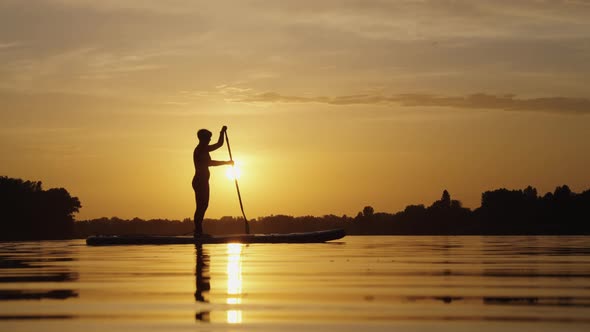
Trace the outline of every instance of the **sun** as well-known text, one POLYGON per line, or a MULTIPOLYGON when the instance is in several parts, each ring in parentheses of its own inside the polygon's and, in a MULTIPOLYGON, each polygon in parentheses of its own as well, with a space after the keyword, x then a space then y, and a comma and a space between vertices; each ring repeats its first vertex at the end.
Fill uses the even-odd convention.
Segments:
POLYGON ((241 173, 240 163, 236 162, 235 162, 234 166, 230 166, 226 171, 226 176, 229 180, 233 180, 238 179, 241 177, 242 171, 241 173))

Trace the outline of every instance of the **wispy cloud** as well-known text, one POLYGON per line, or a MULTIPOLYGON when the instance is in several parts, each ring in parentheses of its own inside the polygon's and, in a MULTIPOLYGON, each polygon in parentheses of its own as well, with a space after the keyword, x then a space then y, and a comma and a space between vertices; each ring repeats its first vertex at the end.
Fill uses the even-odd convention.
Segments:
POLYGON ((21 44, 20 42, 1 42, 0 40, 0 50, 5 49, 17 47, 22 45, 21 44))
MULTIPOLYGON (((37 1, 0 1, 0 86, 11 89, 89 93, 102 92, 124 95, 164 95, 163 99, 175 101, 174 92, 181 90, 202 90, 222 82, 248 81, 248 85, 260 91, 314 91, 315 95, 334 95, 342 91, 360 91, 368 85, 380 85, 407 91, 435 91, 443 95, 455 93, 462 95, 472 91, 485 91, 494 94, 504 91, 506 82, 511 82, 510 91, 522 95, 588 96, 589 53, 590 10, 587 1, 558 0, 533 2, 525 0, 503 1, 441 0, 358 1, 324 0, 259 1, 147 0, 41 0, 37 1)), ((389 97, 370 95, 351 98, 357 100, 369 99, 387 104, 389 97)), ((348 99, 333 98, 332 103, 348 103, 348 99)))
POLYGON ((495 95, 483 93, 478 93, 461 96, 442 96, 431 94, 404 94, 382 95, 361 94, 337 96, 318 96, 314 97, 304 96, 283 95, 275 92, 268 92, 248 95, 243 92, 233 98, 227 99, 233 102, 248 103, 320 103, 334 105, 389 105, 393 104, 408 107, 446 107, 466 109, 482 109, 512 111, 520 111, 583 114, 590 114, 590 99, 582 98, 560 97, 518 98, 513 94, 501 95, 495 95))

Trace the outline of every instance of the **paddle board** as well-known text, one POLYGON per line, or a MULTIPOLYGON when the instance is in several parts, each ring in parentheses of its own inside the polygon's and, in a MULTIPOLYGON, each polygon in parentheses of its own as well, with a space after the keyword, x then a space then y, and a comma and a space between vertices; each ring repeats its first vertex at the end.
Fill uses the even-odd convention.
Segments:
POLYGON ((140 235, 118 236, 91 236, 87 238, 86 243, 91 246, 124 245, 150 245, 173 244, 204 244, 227 243, 319 243, 338 239, 342 238, 346 235, 344 229, 327 230, 310 232, 278 234, 245 234, 223 235, 200 238, 196 239, 191 236, 148 236, 140 235))

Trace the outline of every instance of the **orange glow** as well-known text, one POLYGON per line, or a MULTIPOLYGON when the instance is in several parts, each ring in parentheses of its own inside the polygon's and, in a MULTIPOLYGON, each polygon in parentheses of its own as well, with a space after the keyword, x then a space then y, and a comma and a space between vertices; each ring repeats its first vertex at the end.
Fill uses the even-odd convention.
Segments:
MULTIPOLYGON (((237 305, 241 304, 242 284, 242 264, 241 260, 242 244, 236 243, 228 243, 227 248, 228 259, 227 266, 227 293, 228 297, 226 303, 232 305, 237 305)), ((227 310, 227 323, 234 324, 242 323, 242 310, 227 310)))
POLYGON ((226 173, 226 177, 231 180, 240 179, 241 175, 242 175, 241 164, 240 162, 236 161, 235 160, 235 164, 227 169, 225 175, 226 173))
MULTIPOLYGON (((44 188, 63 187, 82 201, 78 220, 106 217, 183 219, 194 215, 195 201, 191 183, 194 172, 192 153, 197 143, 196 130, 210 129, 215 143, 221 128, 227 124, 233 155, 245 163, 236 165, 235 174, 228 165, 211 168, 211 199, 205 218, 240 215, 233 180, 237 176, 249 218, 273 215, 355 215, 368 204, 380 212, 397 212, 412 204, 431 204, 445 188, 468 208, 479 207, 482 191, 498 188, 523 188, 530 184, 543 193, 567 183, 575 193, 587 189, 590 177, 590 149, 590 92, 588 60, 590 56, 588 7, 585 1, 507 2, 466 3, 462 11, 445 1, 378 1, 367 6, 364 1, 306 2, 288 1, 260 7, 245 1, 207 3, 207 13, 197 1, 177 1, 174 7, 160 1, 117 1, 64 0, 43 2, 43 7, 26 1, 2 1, 2 15, 20 19, 3 21, 3 31, 11 32, 0 40, 0 174, 43 183, 44 188), (72 35, 62 26, 66 13, 80 22, 98 22, 72 35), (214 17, 221 21, 187 28, 186 19, 177 19, 178 15, 214 17), (548 32, 539 39, 538 31, 548 32)), ((211 153, 212 160, 229 161, 227 145, 211 153)))

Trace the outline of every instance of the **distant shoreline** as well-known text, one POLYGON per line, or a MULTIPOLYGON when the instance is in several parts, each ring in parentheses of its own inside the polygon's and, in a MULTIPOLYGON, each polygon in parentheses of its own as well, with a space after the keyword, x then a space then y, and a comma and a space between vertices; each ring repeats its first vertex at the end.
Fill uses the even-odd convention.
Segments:
MULTIPOLYGON (((283 233, 302 232, 341 228, 351 235, 423 235, 427 236, 448 235, 498 236, 515 235, 590 235, 590 189, 579 194, 571 192, 568 186, 564 185, 556 188, 554 192, 539 196, 535 188, 529 186, 523 190, 500 189, 484 192, 482 196, 482 206, 474 210, 462 207, 461 201, 451 199, 451 195, 445 189, 440 199, 427 207, 421 204, 408 206, 402 211, 395 213, 375 212, 371 206, 366 206, 355 217, 330 215, 320 216, 303 216, 273 215, 259 218, 249 222, 252 233, 283 233)), ((114 217, 75 222, 76 234, 81 237, 99 234, 111 235, 128 234, 179 235, 192 232, 193 226, 192 221, 188 218, 182 221, 164 220, 142 220, 138 218, 124 220, 114 217)), ((206 219, 204 223, 205 232, 214 235, 244 233, 244 220, 239 217, 224 217, 217 220, 206 219)))
MULTIPOLYGON (((590 189, 580 193, 573 193, 567 185, 562 185, 540 197, 536 189, 530 186, 522 190, 499 189, 482 193, 482 205, 474 210, 463 207, 461 201, 452 199, 448 191, 444 190, 440 199, 427 206, 421 204, 408 206, 402 211, 395 213, 375 212, 372 206, 365 206, 354 218, 346 215, 302 216, 274 215, 258 218, 249 222, 251 233, 284 233, 305 232, 341 228, 349 235, 468 236, 491 236, 590 235, 590 189)), ((178 220, 158 219, 144 220, 137 218, 126 220, 115 217, 74 221, 74 215, 82 206, 77 197, 73 197, 63 188, 43 190, 40 183, 0 177, 0 201, 2 205, 0 223, 0 241, 13 240, 39 240, 85 238, 91 235, 192 235, 194 225, 191 219, 178 220)), ((244 233, 244 220, 240 217, 223 217, 217 220, 205 219, 203 226, 206 233, 215 235, 244 233)))

